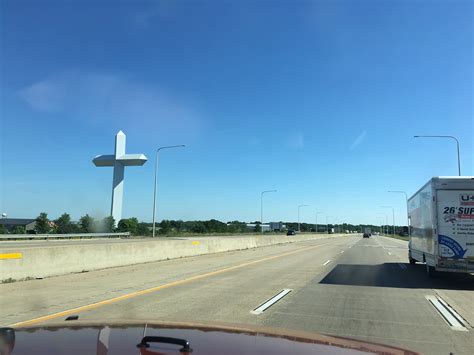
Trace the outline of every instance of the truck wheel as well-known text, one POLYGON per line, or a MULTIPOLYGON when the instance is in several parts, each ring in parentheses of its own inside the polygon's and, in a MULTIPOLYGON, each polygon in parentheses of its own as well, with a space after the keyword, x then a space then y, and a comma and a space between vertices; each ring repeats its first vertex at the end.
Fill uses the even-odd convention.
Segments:
POLYGON ((415 265, 417 261, 418 260, 413 259, 409 253, 408 260, 409 258, 409 262, 411 265, 415 265))

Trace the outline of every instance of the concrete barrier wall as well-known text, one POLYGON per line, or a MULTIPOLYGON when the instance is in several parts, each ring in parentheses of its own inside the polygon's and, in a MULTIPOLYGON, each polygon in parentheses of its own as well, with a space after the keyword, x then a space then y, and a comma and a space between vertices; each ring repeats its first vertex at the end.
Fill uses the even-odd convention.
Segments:
POLYGON ((212 237, 177 240, 169 240, 165 239, 145 241, 130 241, 126 243, 109 243, 76 245, 42 246, 23 248, 19 247, 17 251, 9 249, 7 253, 0 250, 0 254, 8 257, 0 259, 0 280, 12 279, 19 280, 27 278, 40 278, 127 265, 214 253, 268 246, 277 244, 338 237, 341 234, 321 235, 302 234, 292 237, 277 235, 230 237, 212 237))

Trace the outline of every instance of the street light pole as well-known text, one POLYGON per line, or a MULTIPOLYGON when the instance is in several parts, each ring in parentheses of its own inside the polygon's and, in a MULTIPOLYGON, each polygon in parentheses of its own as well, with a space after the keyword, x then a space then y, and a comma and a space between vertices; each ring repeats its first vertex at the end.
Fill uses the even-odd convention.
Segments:
POLYGON ((387 214, 383 213, 378 213, 381 215, 385 217, 385 221, 384 234, 388 234, 387 231, 388 222, 388 218, 387 214))
POLYGON ((263 235, 263 196, 266 192, 267 193, 277 192, 277 190, 266 190, 261 192, 261 220, 260 218, 261 226, 261 232, 263 235))
POLYGON ((300 208, 302 207, 306 207, 310 205, 298 205, 298 232, 300 232, 300 208))
POLYGON ((404 191, 392 190, 394 191, 389 191, 387 192, 394 193, 401 193, 405 195, 406 201, 406 206, 407 218, 407 222, 408 234, 410 238, 411 234, 409 222, 409 218, 408 203, 408 196, 406 192, 404 191))
POLYGON ((318 233, 318 214, 323 214, 323 212, 320 212, 316 211, 315 220, 316 223, 315 228, 315 232, 318 233))
POLYGON ((461 176, 461 172, 460 153, 460 146, 459 141, 456 137, 447 135, 417 135, 413 137, 416 138, 445 138, 452 139, 456 141, 457 149, 457 153, 458 171, 458 175, 461 176))
POLYGON ((327 234, 329 234, 329 226, 328 219, 333 216, 326 216, 327 231, 327 234))
POLYGON ((383 223, 383 219, 380 215, 378 218, 377 216, 377 221, 381 221, 380 224, 381 222, 379 229, 380 233, 383 234, 383 229, 382 227, 383 223))
POLYGON ((393 227, 393 235, 395 235, 395 223, 394 210, 393 206, 380 206, 383 208, 391 208, 392 210, 392 215, 393 221, 392 219, 393 227))
POLYGON ((156 151, 155 163, 154 172, 154 188, 153 209, 153 219, 152 236, 155 237, 155 232, 156 230, 155 225, 156 209, 156 205, 157 185, 157 172, 158 168, 159 152, 164 149, 177 148, 181 148, 186 146, 184 145, 175 145, 173 146, 167 146, 159 147, 156 151))

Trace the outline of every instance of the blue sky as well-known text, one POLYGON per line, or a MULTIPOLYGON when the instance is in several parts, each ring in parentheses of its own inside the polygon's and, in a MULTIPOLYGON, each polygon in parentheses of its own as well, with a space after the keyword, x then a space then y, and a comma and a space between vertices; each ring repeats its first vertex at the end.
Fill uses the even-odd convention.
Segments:
POLYGON ((75 219, 86 213, 99 217, 109 215, 113 169, 94 167, 91 160, 95 155, 113 153, 114 136, 121 128, 127 135, 127 152, 145 154, 150 159, 144 166, 125 169, 124 217, 135 216, 144 221, 151 221, 154 151, 159 145, 186 144, 186 149, 164 151, 160 160, 158 196, 158 219, 182 219, 259 220, 261 190, 275 189, 279 192, 265 196, 265 220, 297 220, 297 204, 311 205, 301 210, 302 221, 313 222, 316 209, 323 212, 319 221, 342 222, 379 224, 392 211, 381 209, 380 205, 394 205, 397 224, 405 221, 404 196, 386 193, 390 188, 413 193, 432 176, 457 174, 455 143, 449 140, 413 139, 414 134, 450 134, 460 138, 463 175, 473 175, 473 4, 469 1, 284 1, 274 2, 188 1, 0 1, 1 51, 1 184, 0 209, 11 217, 34 217, 44 210, 53 218, 67 211, 75 219))

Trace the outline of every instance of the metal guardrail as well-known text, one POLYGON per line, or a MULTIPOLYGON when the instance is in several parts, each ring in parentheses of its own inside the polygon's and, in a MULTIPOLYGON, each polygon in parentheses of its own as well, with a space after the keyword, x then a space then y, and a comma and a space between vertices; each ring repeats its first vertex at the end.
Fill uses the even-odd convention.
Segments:
POLYGON ((130 237, 130 232, 123 232, 121 233, 88 233, 66 234, 0 234, 0 240, 22 240, 51 239, 66 239, 99 238, 113 238, 130 237))

